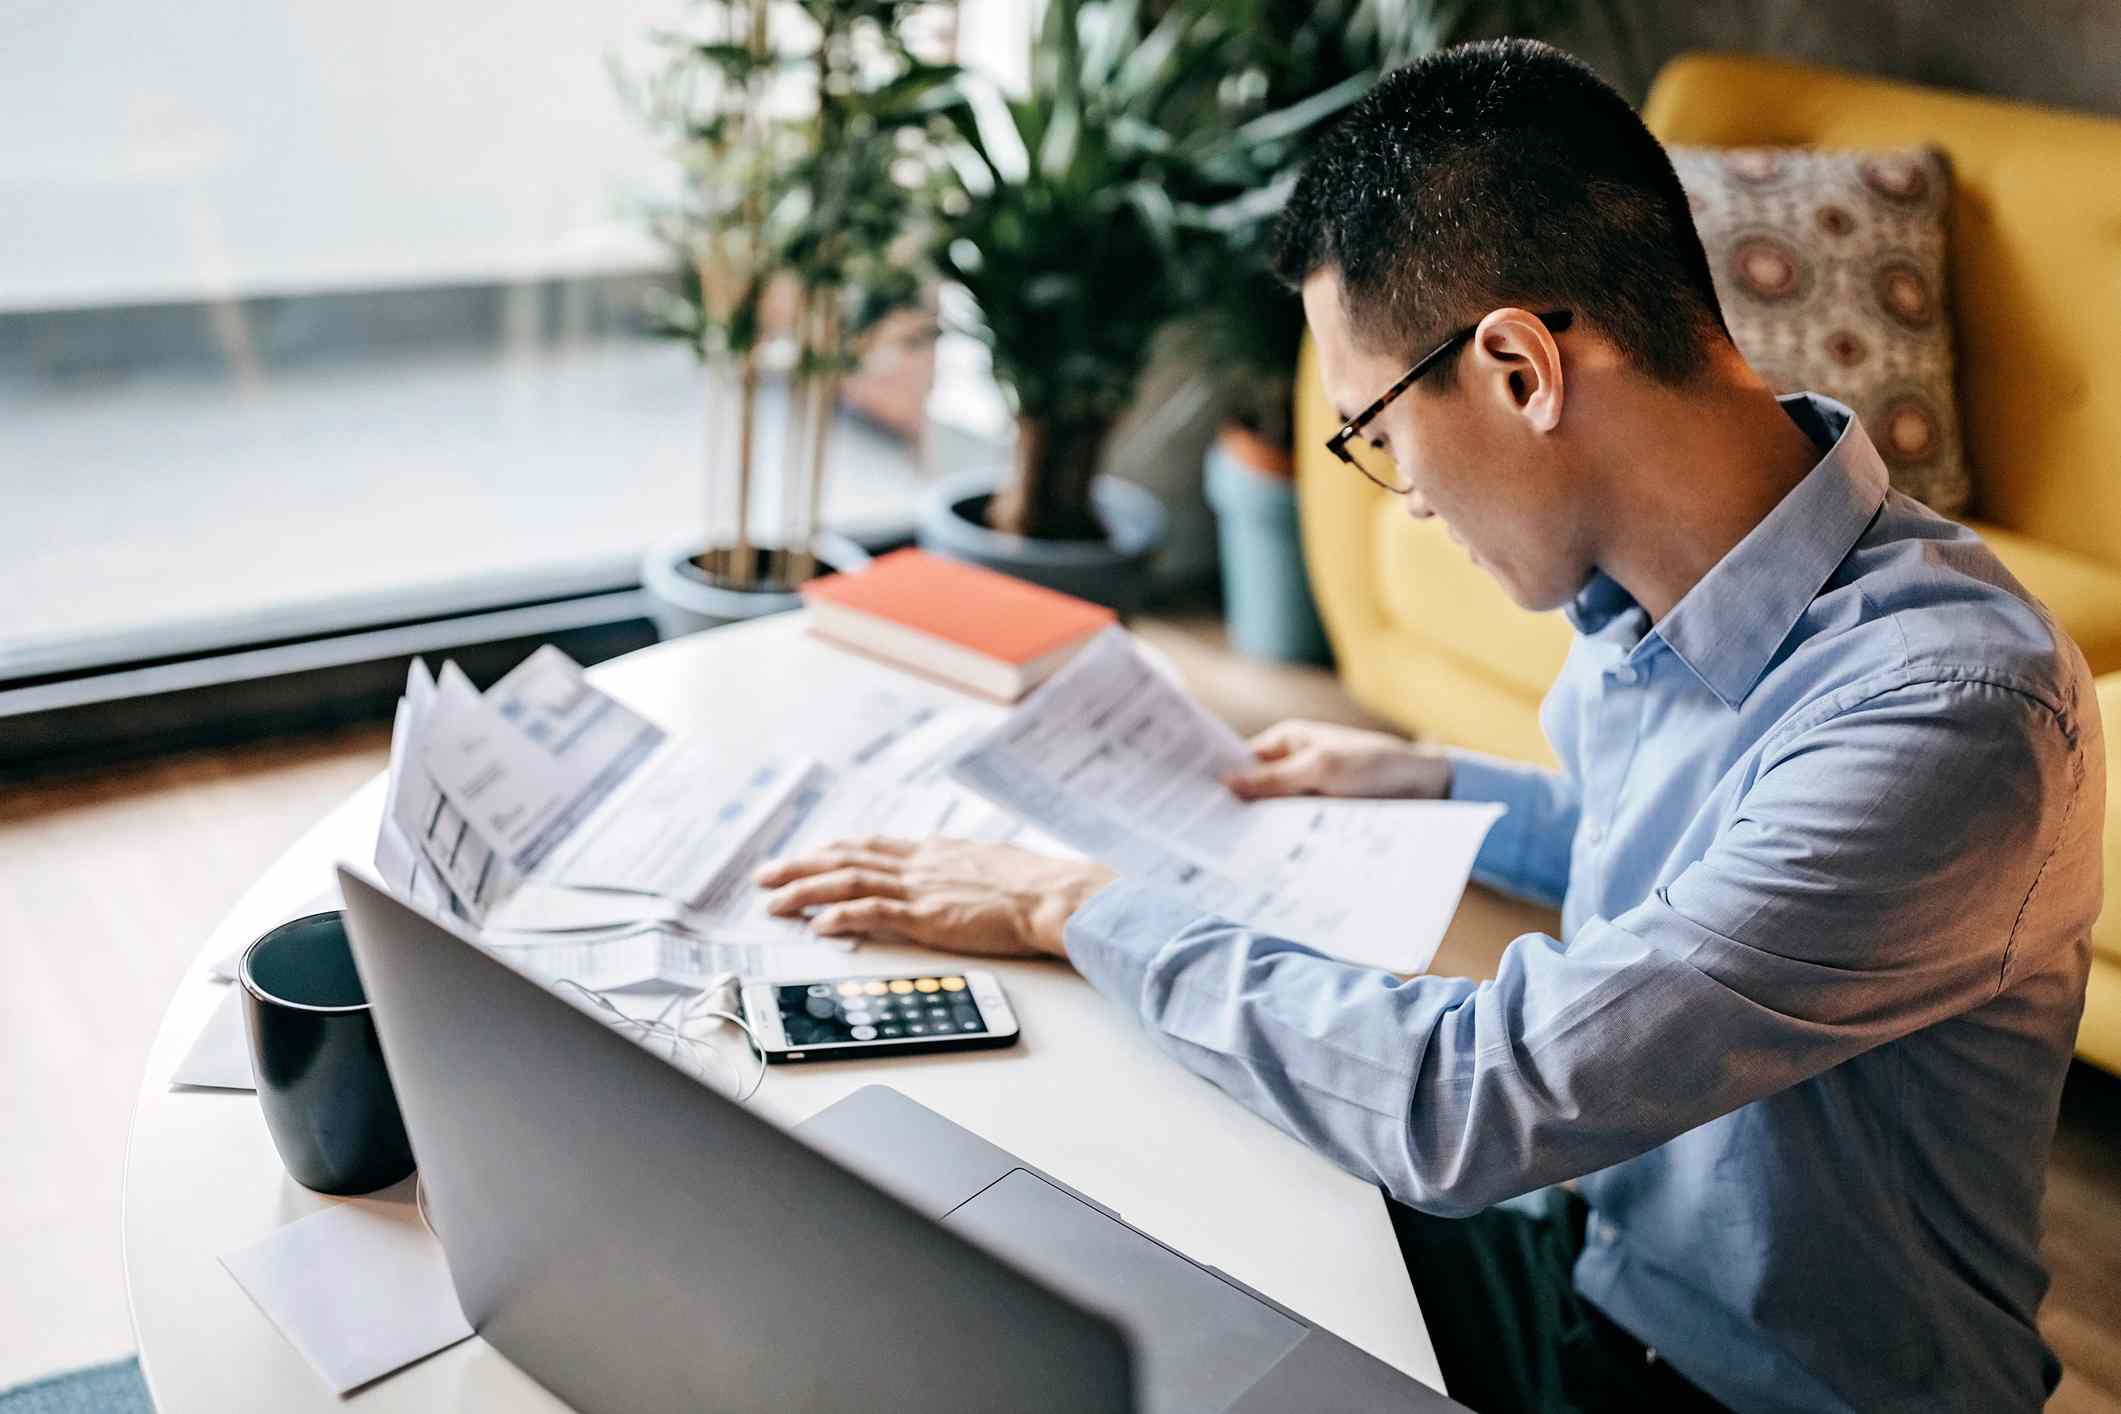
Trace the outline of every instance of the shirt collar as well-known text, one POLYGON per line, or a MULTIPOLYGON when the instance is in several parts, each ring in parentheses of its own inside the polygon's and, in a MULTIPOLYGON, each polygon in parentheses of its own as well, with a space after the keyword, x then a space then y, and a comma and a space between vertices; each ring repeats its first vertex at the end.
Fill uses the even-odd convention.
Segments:
MULTIPOLYGON (((1778 399, 1784 410, 1826 453, 1798 485, 1695 585, 1645 639, 1660 638, 1726 706, 1736 708, 1749 693, 1795 624, 1874 518, 1890 487, 1885 465, 1854 413, 1842 403, 1815 394, 1797 393, 1778 399)), ((1592 635, 1636 604, 1626 590, 1601 572, 1594 574, 1568 609, 1578 631, 1592 635)))

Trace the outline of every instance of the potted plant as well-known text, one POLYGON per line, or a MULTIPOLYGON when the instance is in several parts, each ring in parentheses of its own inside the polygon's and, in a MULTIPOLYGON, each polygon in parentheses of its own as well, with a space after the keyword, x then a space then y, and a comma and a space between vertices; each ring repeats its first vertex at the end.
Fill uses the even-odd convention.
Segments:
MULTIPOLYGON (((1309 591, 1296 520, 1292 420, 1296 361, 1305 325, 1301 302, 1269 272, 1270 219, 1227 224, 1217 256, 1220 292, 1186 328, 1196 359, 1222 383, 1224 418, 1204 456, 1204 492, 1216 515, 1225 616, 1232 644, 1251 655, 1279 660, 1324 662, 1330 652, 1309 591)), ((1330 95, 1335 112, 1361 95, 1387 67, 1428 47, 1434 6, 1409 0, 1221 0, 1228 19, 1248 38, 1241 76, 1226 98, 1240 118, 1247 107, 1270 111, 1330 95)), ((1246 150, 1251 166, 1232 175, 1271 197, 1277 213, 1309 150, 1307 127, 1246 150)))
MULTIPOLYGON (((1205 458, 1205 491, 1217 514, 1225 610, 1233 643, 1260 657, 1323 662, 1328 646, 1310 595, 1297 525, 1292 438, 1295 370, 1305 325, 1300 300, 1269 273, 1270 219, 1224 221, 1217 257, 1216 295, 1186 327, 1196 358, 1223 382, 1225 418, 1205 458)), ((1219 94, 1233 123, 1259 122, 1252 114, 1311 113, 1312 123, 1283 123, 1265 140, 1233 147, 1218 174, 1262 195, 1252 214, 1278 212, 1321 126, 1316 120, 1341 111, 1384 73, 1464 35, 1469 9, 1450 0, 1215 0, 1228 25, 1247 39, 1236 76, 1219 94)), ((1527 32, 1556 22, 1568 7, 1565 0, 1511 0, 1478 13, 1483 26, 1497 32, 1527 32)))
POLYGON ((1099 456, 1113 424, 1131 398, 1157 332, 1201 300, 1207 259, 1217 242, 1211 169, 1232 136, 1218 127, 1212 96, 1230 68, 1240 38, 1211 6, 1183 0, 1146 27, 1130 0, 1050 0, 1034 43, 1029 92, 1014 98, 968 78, 953 116, 960 142, 951 155, 954 180, 941 192, 937 262, 969 306, 967 330, 985 346, 1017 426, 1006 474, 976 473, 939 482, 924 504, 919 522, 922 544, 1128 610, 1139 606, 1165 522, 1162 506, 1139 486, 1098 475, 1099 456))
POLYGON ((937 6, 923 0, 704 0, 687 29, 655 35, 661 61, 631 95, 680 168, 680 195, 649 210, 650 229, 673 254, 673 279, 649 312, 653 327, 694 347, 706 372, 706 536, 690 532, 649 552, 642 577, 665 634, 795 607, 797 586, 820 570, 859 561, 860 551, 823 533, 819 521, 829 438, 841 381, 857 366, 866 336, 885 316, 919 302, 929 269, 922 225, 945 111, 955 96, 957 70, 923 48, 937 6))

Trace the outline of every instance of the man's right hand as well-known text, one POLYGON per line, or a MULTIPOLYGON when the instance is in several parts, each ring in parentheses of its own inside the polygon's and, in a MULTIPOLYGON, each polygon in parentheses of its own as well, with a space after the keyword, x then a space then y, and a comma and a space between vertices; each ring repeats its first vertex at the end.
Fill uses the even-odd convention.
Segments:
POLYGON ((1250 741, 1256 765, 1225 777, 1225 782, 1240 798, 1253 799, 1307 794, 1359 798, 1434 799, 1448 795, 1451 779, 1450 760, 1441 752, 1383 732, 1307 720, 1288 720, 1267 729, 1250 741))

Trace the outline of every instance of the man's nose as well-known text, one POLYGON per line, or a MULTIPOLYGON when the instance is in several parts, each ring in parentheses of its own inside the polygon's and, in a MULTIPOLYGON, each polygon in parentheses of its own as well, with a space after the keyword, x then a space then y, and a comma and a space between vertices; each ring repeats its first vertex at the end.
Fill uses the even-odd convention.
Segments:
POLYGON ((1432 518, 1435 513, 1418 491, 1409 490, 1403 496, 1408 512, 1414 519, 1421 520, 1432 518))

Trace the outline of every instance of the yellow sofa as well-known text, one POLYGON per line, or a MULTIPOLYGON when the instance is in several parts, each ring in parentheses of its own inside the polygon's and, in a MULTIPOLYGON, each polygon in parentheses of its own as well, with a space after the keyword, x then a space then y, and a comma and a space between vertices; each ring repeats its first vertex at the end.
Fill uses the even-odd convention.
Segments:
MULTIPOLYGON (((1959 394, 1975 492, 1972 522, 2014 573, 2055 612, 2089 657, 2108 730, 2121 742, 2121 375, 2121 122, 1757 58, 1701 54, 1678 57, 1659 74, 1643 109, 1648 125, 1668 144, 1717 146, 1806 145, 1843 148, 1934 143, 1949 153, 1955 173, 1950 276, 1958 333, 1959 394)), ((1561 664, 1571 632, 1562 616, 1523 613, 1432 524, 1424 525, 1322 451, 1333 424, 1307 350, 1299 381, 1296 431, 1302 531, 1313 587, 1348 690, 1367 707, 1422 736, 1531 760, 1552 761, 1536 720, 1537 705, 1561 664)), ((2095 930, 2093 971, 2078 1053, 2121 1074, 2121 903, 2111 895, 2095 930)), ((2121 785, 2110 785, 2105 851, 2108 880, 2121 881, 2121 785)))

